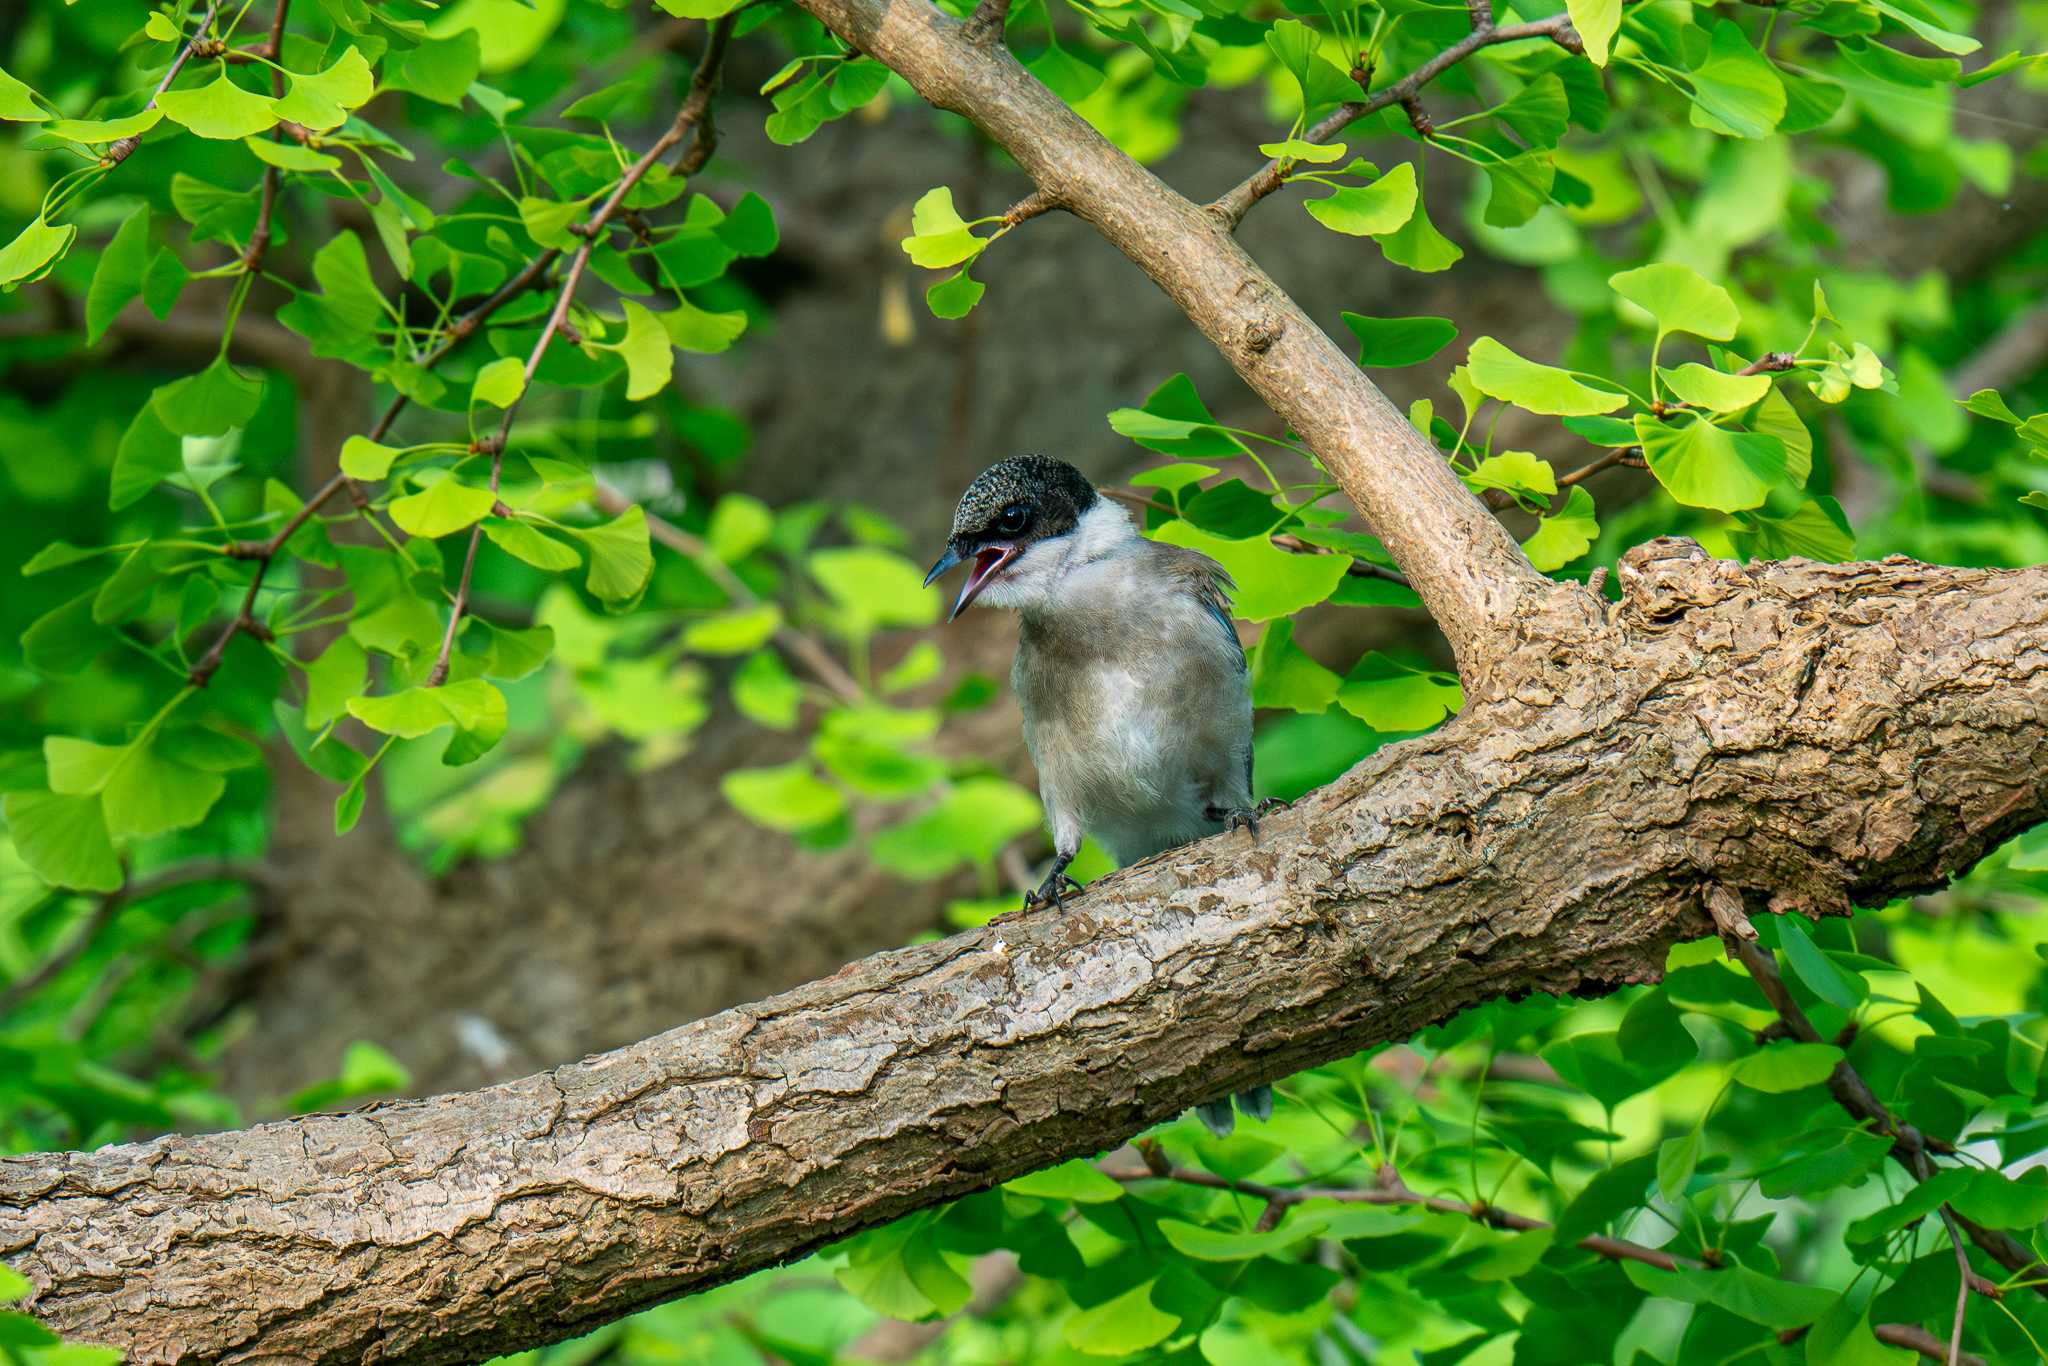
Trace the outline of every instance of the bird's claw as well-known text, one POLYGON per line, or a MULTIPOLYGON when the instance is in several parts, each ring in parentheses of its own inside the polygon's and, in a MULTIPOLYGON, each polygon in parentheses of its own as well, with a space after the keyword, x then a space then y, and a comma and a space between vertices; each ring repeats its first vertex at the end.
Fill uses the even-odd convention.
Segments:
POLYGON ((1212 806, 1206 809, 1204 814, 1210 820, 1223 822, 1226 833, 1241 828, 1246 829, 1255 841, 1258 834, 1258 818, 1270 809, 1264 801, 1250 807, 1236 807, 1228 808, 1212 806))
POLYGON ((1070 892, 1078 894, 1083 890, 1082 884, 1062 871, 1051 874, 1036 889, 1025 892, 1020 910, 1025 911, 1050 906, 1056 909, 1062 907, 1064 895, 1070 892))

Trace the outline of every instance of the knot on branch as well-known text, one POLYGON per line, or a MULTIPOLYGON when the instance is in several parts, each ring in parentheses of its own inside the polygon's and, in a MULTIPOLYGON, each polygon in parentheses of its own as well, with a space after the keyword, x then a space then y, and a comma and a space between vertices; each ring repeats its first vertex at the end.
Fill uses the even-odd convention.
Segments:
POLYGON ((1418 136, 1426 140, 1433 138, 1435 131, 1433 121, 1418 99, 1410 95, 1399 102, 1412 128, 1418 136))
POLYGON ((1285 332, 1285 323, 1276 319, 1258 318, 1248 323, 1245 333, 1245 345, 1255 353, 1264 354, 1285 332))
POLYGON ((1736 562, 1712 559, 1695 541, 1680 537, 1658 537, 1627 552, 1617 564, 1617 577, 1623 594, 1623 607, 1641 626, 1665 626, 1691 609, 1713 606, 1731 595, 1746 577, 1746 571, 1736 562))
POLYGON ((218 57, 227 51, 227 43, 218 37, 202 37, 194 40, 190 46, 190 52, 193 57, 204 59, 218 57))
POLYGON ((103 167, 110 168, 124 162, 139 147, 139 137, 131 135, 116 140, 108 146, 99 163, 103 167))
POLYGON ((222 553, 230 559, 248 559, 257 560, 266 559, 275 551, 270 541, 233 540, 221 547, 222 553))
POLYGON ((516 514, 512 508, 501 499, 496 499, 493 503, 490 515, 505 519, 513 518, 516 514))
POLYGON ((1583 40, 1574 26, 1567 22, 1559 25, 1550 35, 1553 42, 1561 48, 1575 55, 1584 55, 1585 49, 1583 40))
POLYGON ((471 454, 492 455, 500 454, 504 450, 505 439, 503 433, 494 433, 479 438, 471 443, 468 449, 471 454))
POLYGON ((964 26, 963 34, 968 41, 977 45, 987 45, 1001 41, 1005 32, 1011 0, 981 0, 964 26))

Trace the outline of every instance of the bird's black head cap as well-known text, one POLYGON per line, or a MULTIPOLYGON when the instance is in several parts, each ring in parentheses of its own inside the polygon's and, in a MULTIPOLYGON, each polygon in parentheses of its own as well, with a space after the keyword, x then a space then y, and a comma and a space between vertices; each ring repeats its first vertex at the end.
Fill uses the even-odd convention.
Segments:
POLYGON ((949 540, 960 551, 993 540, 1012 542, 1041 539, 1070 532, 1099 496, 1087 478, 1072 465, 1057 459, 1034 454, 1011 457, 988 468, 971 483, 959 502, 949 540))

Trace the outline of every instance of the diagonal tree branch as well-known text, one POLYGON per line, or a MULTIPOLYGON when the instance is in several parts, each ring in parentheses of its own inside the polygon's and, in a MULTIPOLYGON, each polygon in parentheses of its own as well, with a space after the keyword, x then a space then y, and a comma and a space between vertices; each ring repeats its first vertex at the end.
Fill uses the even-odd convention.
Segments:
POLYGON ((1019 164, 1047 198, 1089 222, 1153 279, 1272 408, 1319 455, 1414 586, 1449 641, 1471 687, 1509 638, 1521 595, 1544 583, 1494 517, 1471 496, 1435 448, 1240 247, 1219 217, 1172 190, 1117 149, 1025 70, 1000 44, 971 42, 963 27, 923 0, 801 0, 803 7, 854 48, 870 54, 899 73, 930 103, 969 118, 1019 164))
POLYGON ((1704 880, 1834 912, 1940 883, 2048 811, 2048 570, 1943 569, 1913 563, 1737 565, 1667 539, 1623 557, 1616 605, 1561 583, 1525 600, 1524 647, 1496 663, 1501 683, 1441 731, 1384 750, 1247 835, 1222 835, 1117 873, 1067 905, 866 959, 829 978, 549 1073, 471 1093, 89 1152, 0 1157, 0 1256, 31 1280, 30 1312, 73 1338, 122 1346, 136 1366, 175 1361, 456 1362, 526 1348, 799 1255, 864 1228, 1060 1161, 1100 1153, 1193 1103, 1359 1050, 1504 994, 1597 991, 1658 976, 1670 942, 1712 930, 1698 895, 1704 880))

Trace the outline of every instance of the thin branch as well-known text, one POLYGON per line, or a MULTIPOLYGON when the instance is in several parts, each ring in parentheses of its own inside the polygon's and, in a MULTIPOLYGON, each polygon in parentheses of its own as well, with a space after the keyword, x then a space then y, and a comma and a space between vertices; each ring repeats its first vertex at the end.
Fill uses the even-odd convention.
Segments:
MULTIPOLYGON (((193 687, 206 688, 234 637, 243 632, 262 639, 268 633, 254 617, 254 605, 265 578, 281 548, 333 495, 354 482, 338 470, 270 537, 261 541, 232 543, 223 550, 232 558, 256 560, 256 571, 237 612, 188 674, 188 681, 193 687)), ((431 370, 498 310, 533 286, 560 255, 558 250, 550 249, 539 254, 518 273, 450 326, 443 340, 417 360, 423 369, 431 370)), ((405 394, 397 393, 367 434, 370 441, 381 441, 410 402, 405 394)))
MULTIPOLYGON (((490 451, 491 465, 488 486, 494 496, 499 489, 504 451, 513 423, 553 338, 564 329, 567 315, 593 249, 626 198, 659 160, 682 142, 708 110, 737 14, 727 14, 714 23, 685 100, 667 131, 624 172, 613 189, 575 232, 581 239, 561 283, 554 305, 526 360, 521 393, 506 406, 494 438, 478 445, 490 451)), ((423 685, 432 688, 446 682, 454 644, 466 607, 471 576, 484 528, 481 519, 473 526, 451 614, 441 645, 423 685)))
MULTIPOLYGON (((1346 102, 1302 135, 1306 140, 1319 143, 1328 141, 1354 121, 1394 105, 1411 106, 1419 91, 1441 74, 1486 46, 1543 37, 1574 53, 1583 52, 1583 46, 1566 13, 1535 21, 1499 27, 1490 21, 1482 28, 1477 23, 1477 9, 1485 0, 1467 0, 1474 7, 1475 25, 1471 33, 1400 79, 1360 101, 1346 102)), ((1289 161, 1277 157, 1206 207, 1233 231, 1253 205, 1282 186, 1289 161)), ((1412 120, 1420 106, 1409 109, 1412 120)))
MULTIPOLYGON (((1511 1231, 1535 1231, 1553 1227, 1550 1223, 1491 1205, 1422 1194, 1407 1187, 1390 1167, 1381 1167, 1375 1188, 1313 1186, 1283 1187, 1248 1181, 1234 1181, 1206 1171, 1170 1164, 1154 1140, 1141 1140, 1136 1146, 1147 1165, 1141 1170, 1105 1166, 1100 1169, 1114 1180, 1126 1183, 1157 1179, 1239 1193, 1266 1201, 1269 1209, 1284 1209, 1312 1200, 1384 1206, 1420 1206, 1434 1211, 1464 1216, 1493 1228, 1511 1231)), ((1626 1240, 1596 1234, 1578 1240, 1576 1246, 1610 1259, 1635 1261, 1670 1271, 1687 1265, 1671 1254, 1626 1240)))
POLYGON ((1014 203, 1002 216, 1003 225, 1012 226, 1048 212, 1066 207, 1051 191, 1040 189, 1014 203))
MULTIPOLYGON (((281 173, 277 166, 265 164, 258 217, 242 259, 245 272, 254 273, 260 269, 271 242, 273 214, 281 183, 281 173)), ((278 0, 264 52, 273 63, 270 67, 270 83, 274 100, 285 94, 282 71, 274 63, 280 51, 289 8, 289 0, 278 0)), ((284 135, 273 129, 273 138, 280 141, 284 135)))
MULTIPOLYGON (((647 520, 650 537, 694 562, 736 604, 752 606, 762 599, 699 538, 670 521, 649 512, 647 520)), ((867 701, 867 693, 816 639, 785 622, 776 628, 773 638, 783 650, 807 668, 819 682, 849 704, 867 701)), ((610 485, 599 480, 593 501, 608 515, 623 513, 632 502, 610 485)))
MULTIPOLYGON (((1955 1151, 1954 1145, 1928 1135, 1893 1115, 1844 1057, 1825 1082, 1838 1105, 1882 1135, 1895 1139, 1890 1155, 1917 1180, 1933 1173, 1929 1153, 1955 1151)), ((1811 1044, 1825 1041, 1792 995, 1771 954, 1738 933, 1731 935, 1724 930, 1724 942, 1747 970, 1791 1037, 1811 1044)), ((2010 1235, 1983 1226, 1944 1206, 1944 1217, 1994 1260, 2032 1285, 2036 1292, 2048 1298, 2048 1268, 2010 1235)), ((1720 898, 1721 909, 1715 914, 1717 923, 1735 923, 1727 910, 1727 897, 1737 895, 1731 891, 1720 898)), ((1716 903, 1710 895, 1710 911, 1716 903)))
MULTIPOLYGON (((1408 1188, 1390 1165, 1379 1168, 1376 1188, 1308 1186, 1282 1187, 1247 1181, 1233 1181, 1208 1172, 1171 1164, 1155 1140, 1139 1140, 1135 1145, 1146 1163, 1143 1171, 1104 1165, 1098 1170, 1122 1184, 1159 1179, 1246 1195, 1267 1202, 1255 1225, 1261 1232, 1278 1226, 1288 1209, 1311 1200, 1384 1206, 1420 1206, 1433 1211, 1463 1216, 1490 1227, 1508 1231, 1540 1231, 1554 1225, 1486 1203, 1427 1196, 1408 1188)), ((1713 1264, 1684 1258, 1628 1240, 1598 1234, 1580 1238, 1574 1246, 1611 1260, 1639 1262, 1666 1270, 1713 1268, 1713 1264)), ((1950 1366, 1984 1366, 1978 1358, 1959 1354, 1960 1306, 1954 1343, 1947 1347, 1917 1325, 1877 1324, 1872 1329, 1882 1342, 1911 1349, 1950 1366)), ((1811 1330, 1809 1324, 1779 1334, 1781 1344, 1796 1341, 1811 1330)))
POLYGON ((170 888, 205 881, 236 881, 261 884, 270 882, 275 875, 259 865, 223 859, 199 861, 180 865, 127 882, 123 887, 103 897, 80 930, 39 966, 0 990, 0 1016, 4 1016, 51 982, 82 955, 125 907, 170 888))
MULTIPOLYGON (((143 112, 154 107, 157 99, 171 84, 195 52, 211 42, 207 35, 221 7, 221 0, 212 0, 191 36, 175 55, 169 67, 155 88, 143 112)), ((129 135, 110 143, 100 161, 101 167, 110 168, 126 160, 140 145, 140 135, 129 135)))

